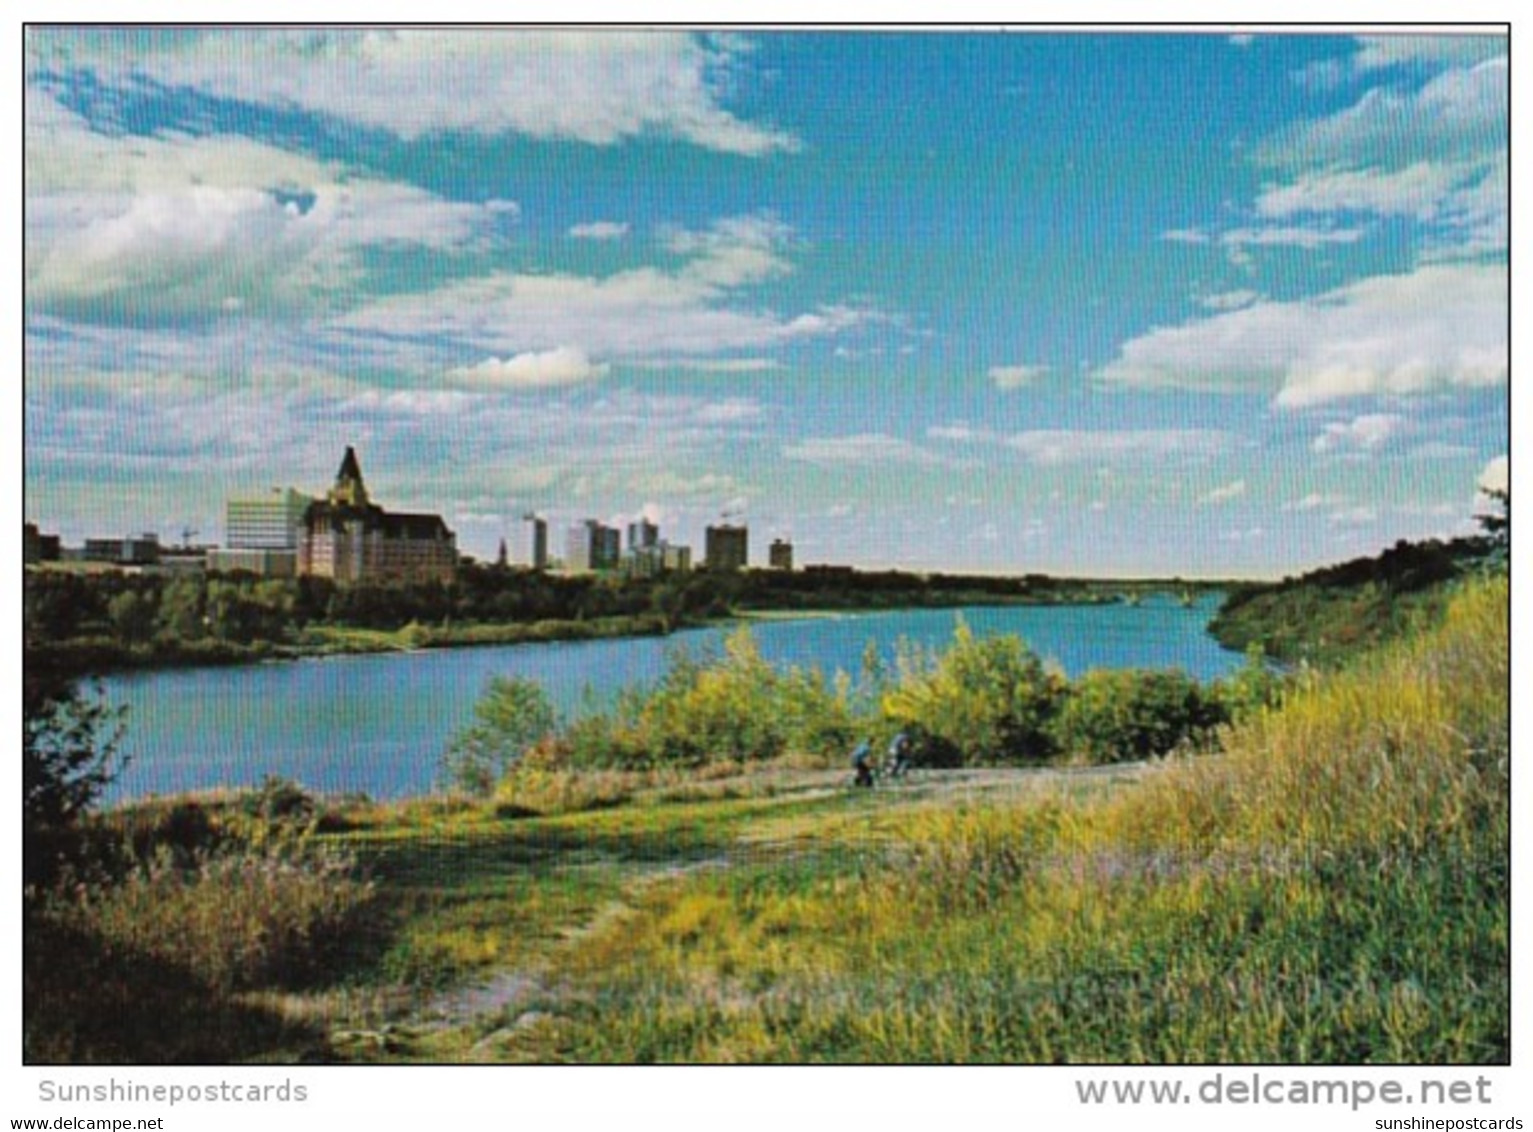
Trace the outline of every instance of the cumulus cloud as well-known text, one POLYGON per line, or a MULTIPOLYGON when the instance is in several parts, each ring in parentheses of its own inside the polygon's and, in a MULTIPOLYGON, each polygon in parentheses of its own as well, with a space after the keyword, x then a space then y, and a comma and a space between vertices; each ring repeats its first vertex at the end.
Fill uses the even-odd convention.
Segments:
POLYGON ((748 215, 717 220, 705 231, 676 229, 665 234, 669 251, 689 258, 681 272, 685 278, 710 287, 730 288, 758 282, 788 273, 792 269, 780 252, 791 240, 791 228, 770 215, 748 215))
POLYGON ((1442 201, 1465 175, 1461 171, 1421 160, 1402 169, 1330 169, 1302 174, 1291 183, 1266 186, 1255 201, 1256 212, 1263 217, 1286 218, 1305 213, 1324 213, 1342 211, 1367 212, 1382 216, 1406 216, 1428 221, 1437 215, 1442 201))
POLYGON ((1507 455, 1500 455, 1491 460, 1481 472, 1477 480, 1477 486, 1484 491, 1504 491, 1508 489, 1510 484, 1509 473, 1509 459, 1507 455))
POLYGON ((1437 75, 1416 89, 1373 87, 1349 108, 1274 139, 1261 149, 1259 156, 1277 167, 1299 170, 1364 168, 1399 169, 1423 162, 1446 163, 1483 160, 1506 147, 1508 106, 1508 69, 1506 57, 1497 57, 1470 67, 1456 67, 1437 75))
POLYGON ((1312 450, 1318 453, 1345 452, 1373 452, 1413 430, 1410 421, 1396 414, 1374 413, 1357 416, 1349 422, 1329 422, 1312 443, 1312 450))
POLYGON ((173 194, 145 195, 132 199, 122 213, 93 219, 76 231, 38 247, 28 273, 28 296, 39 310, 63 311, 78 318, 156 323, 167 317, 212 316, 235 307, 264 308, 275 300, 280 285, 308 255, 313 244, 305 237, 314 226, 262 191, 204 186, 173 194))
POLYGON ((514 205, 504 200, 478 204, 448 201, 416 187, 373 179, 252 141, 228 137, 110 138, 97 133, 45 96, 29 94, 25 165, 27 176, 27 293, 34 310, 101 322, 127 322, 141 327, 239 312, 312 314, 348 302, 363 248, 413 245, 443 251, 479 246, 514 205))
POLYGON ((671 137, 715 151, 752 156, 797 149, 798 141, 788 133, 743 120, 722 107, 720 95, 746 66, 750 44, 740 37, 699 36, 686 33, 496 29, 257 29, 241 28, 126 40, 120 33, 97 30, 51 30, 30 36, 28 47, 33 72, 50 68, 89 72, 98 83, 125 86, 145 79, 218 97, 285 109, 296 108, 411 139, 438 132, 455 131, 491 136, 507 134, 607 145, 648 135, 671 137))
POLYGON ((599 379, 607 374, 609 366, 592 362, 583 349, 566 346, 543 352, 527 352, 503 359, 489 358, 475 365, 451 371, 450 377, 472 385, 509 388, 546 388, 579 384, 599 379))
POLYGON ((1125 385, 1233 392, 1276 392, 1276 404, 1294 409, 1348 397, 1385 393, 1416 393, 1444 387, 1487 387, 1507 381, 1507 272, 1499 266, 1431 265, 1405 275, 1377 276, 1305 300, 1266 302, 1170 328, 1160 328, 1125 343, 1116 359, 1097 372, 1101 380, 1125 385))

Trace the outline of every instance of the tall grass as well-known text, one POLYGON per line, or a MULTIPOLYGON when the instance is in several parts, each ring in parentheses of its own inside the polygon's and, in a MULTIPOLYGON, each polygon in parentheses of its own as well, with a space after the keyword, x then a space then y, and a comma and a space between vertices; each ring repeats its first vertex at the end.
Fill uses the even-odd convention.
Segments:
POLYGON ((68 867, 48 887, 29 890, 26 899, 26 1008, 28 1057, 43 1060, 192 1060, 238 1056, 272 1042, 306 1040, 301 1030, 241 1000, 252 989, 297 987, 324 981, 348 966, 359 939, 366 937, 375 888, 350 854, 313 838, 317 820, 312 800, 291 784, 271 781, 259 791, 232 797, 147 803, 91 820, 68 867))
POLYGON ((1493 1063, 1508 1059, 1508 592, 1505 580, 1476 582, 1455 595, 1438 626, 1293 692, 1281 709, 1264 711, 1222 734, 1223 755, 1169 761, 1134 787, 1087 803, 1064 798, 913 813, 895 851, 865 854, 827 878, 772 867, 656 888, 618 930, 588 939, 571 966, 595 987, 590 1014, 571 1016, 560 1039, 582 1060, 1493 1063))

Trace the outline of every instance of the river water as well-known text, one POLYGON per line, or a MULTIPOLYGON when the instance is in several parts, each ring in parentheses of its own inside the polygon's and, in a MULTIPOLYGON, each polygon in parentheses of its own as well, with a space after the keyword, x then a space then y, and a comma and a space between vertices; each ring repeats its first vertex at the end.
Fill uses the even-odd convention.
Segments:
MULTIPOLYGON (((538 680, 558 708, 569 716, 607 702, 621 687, 652 682, 664 671, 670 651, 682 646, 692 653, 718 648, 729 629, 711 628, 655 638, 546 643, 326 658, 236 667, 157 671, 120 676, 104 682, 107 698, 128 707, 128 727, 123 746, 131 761, 110 792, 108 800, 258 783, 269 774, 289 778, 317 791, 396 798, 430 792, 442 749, 454 731, 465 724, 486 681, 497 674, 538 680)), ((889 662, 901 637, 929 646, 946 646, 960 614, 977 635, 1015 633, 1074 676, 1091 668, 1179 668, 1203 680, 1238 668, 1244 658, 1222 649, 1204 630, 1220 598, 1206 594, 1189 608, 1166 596, 1150 596, 1138 605, 969 607, 961 610, 907 610, 757 622, 751 627, 763 656, 772 662, 859 673, 867 642, 876 641, 889 662)))

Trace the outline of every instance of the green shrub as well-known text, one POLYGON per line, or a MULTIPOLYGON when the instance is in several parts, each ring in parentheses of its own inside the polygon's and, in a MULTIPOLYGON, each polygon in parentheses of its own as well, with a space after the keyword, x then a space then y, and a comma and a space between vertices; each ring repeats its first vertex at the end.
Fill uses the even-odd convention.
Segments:
POLYGON ((492 793, 496 782, 508 772, 532 746, 553 733, 557 725, 557 716, 546 694, 538 684, 525 678, 492 677, 475 706, 473 723, 453 737, 442 758, 442 769, 448 783, 472 794, 486 796, 492 793))
POLYGON ((978 639, 960 617, 949 649, 935 656, 903 644, 897 657, 898 679, 882 700, 884 714, 900 726, 919 728, 934 753, 948 752, 952 760, 970 765, 995 762, 1035 762, 1050 759, 1056 750, 1051 725, 1066 687, 1064 676, 1050 667, 1018 637, 1011 635, 978 639))
POLYGON ((748 626, 728 636, 721 656, 700 657, 681 651, 674 652, 660 681, 651 689, 626 689, 609 712, 594 712, 570 724, 559 736, 557 763, 588 769, 643 769, 659 767, 700 767, 718 763, 744 763, 775 759, 787 753, 819 755, 828 750, 845 750, 858 728, 844 682, 830 687, 819 671, 794 667, 782 671, 764 659, 748 626))
POLYGON ((1052 727, 1059 748, 1074 760, 1091 763, 1140 760, 1165 754, 1228 720, 1223 704, 1205 694, 1198 682, 1180 671, 1092 670, 1073 682, 1052 727))

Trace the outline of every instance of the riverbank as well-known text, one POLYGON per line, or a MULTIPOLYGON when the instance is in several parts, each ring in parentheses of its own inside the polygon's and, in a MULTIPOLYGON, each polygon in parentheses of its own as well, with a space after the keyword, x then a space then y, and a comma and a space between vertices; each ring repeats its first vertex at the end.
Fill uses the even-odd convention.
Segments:
POLYGON ((248 644, 230 641, 164 642, 130 646, 105 638, 89 638, 53 644, 29 643, 26 659, 28 666, 72 676, 103 676, 130 672, 232 666, 303 659, 543 643, 662 636, 685 629, 707 627, 709 619, 674 621, 658 616, 636 616, 498 624, 463 624, 444 626, 424 626, 414 623, 392 630, 320 625, 306 626, 290 641, 256 641, 248 644))
POLYGON ((843 619, 861 615, 970 608, 1092 607, 1123 604, 1137 605, 1143 593, 1180 594, 1174 587, 1125 591, 1115 586, 1095 591, 1074 588, 1012 596, 958 591, 939 595, 925 594, 903 603, 885 592, 843 596, 842 604, 748 606, 711 616, 650 614, 506 622, 467 621, 432 623, 413 621, 396 628, 372 628, 343 624, 310 623, 271 639, 238 640, 160 635, 149 641, 127 642, 103 634, 50 642, 31 637, 26 642, 26 666, 66 678, 95 677, 144 671, 224 667, 301 659, 515 645, 668 636, 678 632, 739 624, 843 619))
POLYGON ((910 779, 853 790, 846 768, 801 760, 581 773, 568 786, 475 799, 436 796, 394 804, 311 802, 283 783, 221 801, 160 800, 99 815, 100 845, 130 843, 146 862, 81 898, 72 885, 32 896, 26 908, 25 1056, 29 1062, 661 1062, 1505 1064, 1509 1049, 1508 590, 1504 582, 1459 593, 1439 624, 1342 672, 1314 676, 1281 705, 1221 732, 1217 752, 1121 765, 923 769, 910 779), (1391 723, 1388 758, 1377 747, 1380 720, 1391 723))

